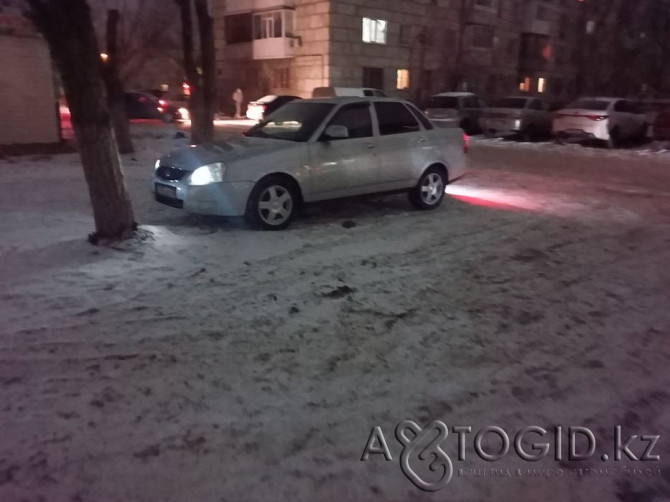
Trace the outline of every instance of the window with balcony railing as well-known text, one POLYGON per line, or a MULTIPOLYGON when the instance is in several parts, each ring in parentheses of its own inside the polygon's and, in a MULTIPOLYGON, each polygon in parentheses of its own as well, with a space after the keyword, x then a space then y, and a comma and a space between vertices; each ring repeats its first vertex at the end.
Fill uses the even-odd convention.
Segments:
POLYGON ((291 36, 293 31, 293 10, 279 10, 277 11, 271 11, 255 14, 253 16, 253 36, 254 40, 258 40, 274 38, 281 38, 291 36))

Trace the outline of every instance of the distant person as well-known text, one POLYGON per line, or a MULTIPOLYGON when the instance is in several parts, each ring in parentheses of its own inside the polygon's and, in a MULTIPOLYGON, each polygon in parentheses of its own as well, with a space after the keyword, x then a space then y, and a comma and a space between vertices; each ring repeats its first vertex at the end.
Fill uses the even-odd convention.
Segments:
POLYGON ((235 103, 235 118, 237 119, 242 118, 241 110, 244 97, 242 90, 238 87, 233 94, 232 98, 235 103))

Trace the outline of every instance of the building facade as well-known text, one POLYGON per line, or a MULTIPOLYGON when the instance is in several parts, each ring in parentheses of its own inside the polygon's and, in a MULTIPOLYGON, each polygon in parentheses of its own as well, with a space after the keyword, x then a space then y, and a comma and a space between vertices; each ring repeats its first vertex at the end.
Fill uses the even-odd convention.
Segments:
POLYGON ((322 86, 373 87, 382 89, 389 94, 421 101, 431 94, 452 90, 469 90, 491 98, 521 92, 543 94, 552 99, 568 98, 575 85, 575 46, 579 29, 575 29, 579 9, 577 0, 213 0, 217 53, 217 71, 219 94, 224 111, 233 106, 230 96, 239 86, 249 101, 267 94, 292 94, 308 98, 314 88, 322 86))
POLYGON ((5 1, 0 7, 0 67, 6 70, 0 74, 0 85, 3 91, 0 100, 0 145, 33 144, 45 144, 58 143, 60 139, 57 100, 55 89, 53 69, 49 49, 45 41, 36 33, 32 23, 20 15, 21 10, 5 1))

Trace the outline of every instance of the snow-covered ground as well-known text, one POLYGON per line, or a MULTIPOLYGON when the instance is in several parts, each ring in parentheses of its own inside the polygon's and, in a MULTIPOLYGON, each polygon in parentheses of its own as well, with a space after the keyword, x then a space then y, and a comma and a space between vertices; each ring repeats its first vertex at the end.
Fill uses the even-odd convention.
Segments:
MULTIPOLYGON (((91 247, 84 237, 94 229, 77 155, 14 158, 0 161, 0 236, 0 498, 1 502, 336 501, 491 500, 546 501, 669 501, 670 345, 670 159, 669 155, 479 140, 472 141, 471 176, 449 187, 449 197, 440 211, 415 213, 403 196, 316 205, 285 232, 251 232, 239 221, 190 215, 154 203, 147 189, 156 156, 185 141, 173 139, 175 126, 135 125, 138 153, 124 157, 126 180, 142 230, 140 240, 110 249, 91 247), (600 441, 592 460, 523 462, 511 453, 493 464, 475 457, 473 433, 488 425, 499 425, 511 435, 528 425, 589 427, 600 441), (465 461, 458 461, 455 433, 442 445, 456 468, 451 482, 435 495, 418 491, 399 470, 400 445, 394 436, 395 425, 405 419, 471 426, 465 461), (627 434, 662 435, 654 450, 661 462, 601 461, 601 453, 613 454, 613 429, 619 424, 627 434), (378 454, 360 462, 370 430, 381 425, 393 456, 391 463, 378 454), (515 477, 515 468, 563 469, 564 477, 515 477), (660 477, 587 470, 581 477, 573 468, 616 469, 661 469, 660 477), (489 475, 492 468, 512 470, 512 479, 489 475)), ((645 445, 632 443, 639 457, 645 445)))

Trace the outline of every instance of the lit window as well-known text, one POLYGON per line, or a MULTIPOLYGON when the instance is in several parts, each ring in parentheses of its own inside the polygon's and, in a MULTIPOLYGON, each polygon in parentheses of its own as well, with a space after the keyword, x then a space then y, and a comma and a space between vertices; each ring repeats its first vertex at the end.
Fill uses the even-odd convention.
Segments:
POLYGON ((541 77, 538 80, 538 92, 540 93, 544 93, 546 88, 546 79, 541 77))
POLYGON ((400 90, 404 90, 410 88, 410 74, 408 69, 397 69, 397 79, 396 88, 400 90))
POLYGON ((363 18, 362 27, 362 38, 363 42, 370 43, 386 44, 387 34, 387 21, 378 19, 363 18))
POLYGON ((530 92, 531 88, 531 78, 529 77, 525 77, 523 81, 520 82, 519 87, 520 90, 526 92, 530 92))

